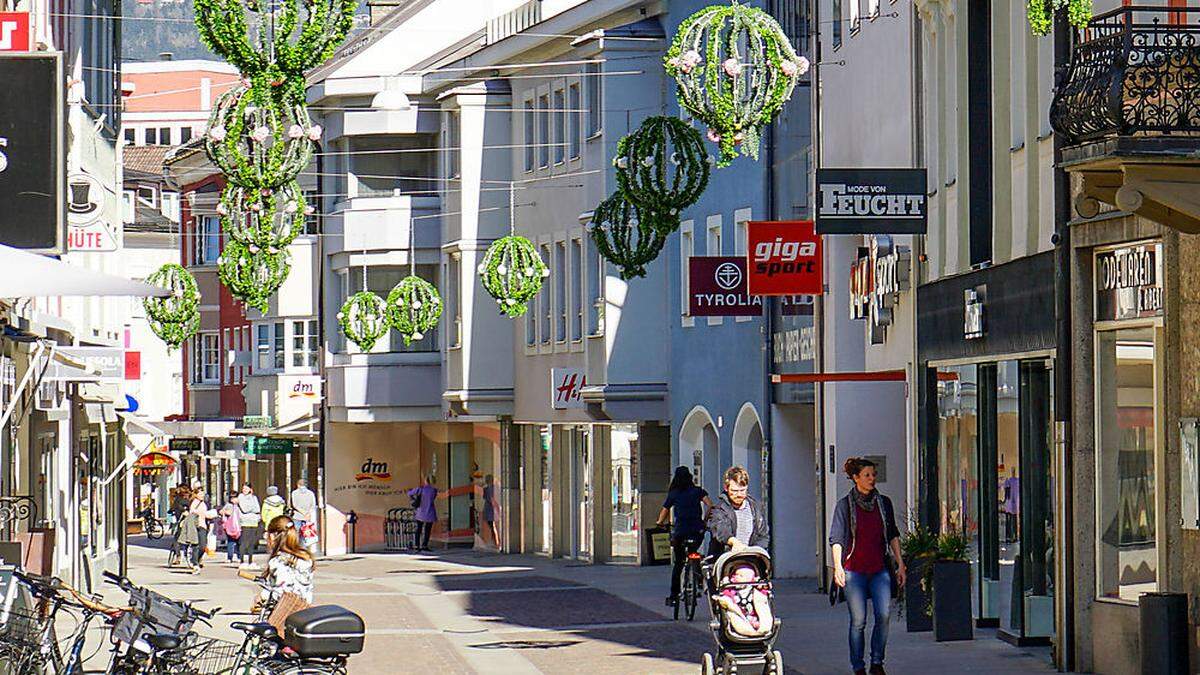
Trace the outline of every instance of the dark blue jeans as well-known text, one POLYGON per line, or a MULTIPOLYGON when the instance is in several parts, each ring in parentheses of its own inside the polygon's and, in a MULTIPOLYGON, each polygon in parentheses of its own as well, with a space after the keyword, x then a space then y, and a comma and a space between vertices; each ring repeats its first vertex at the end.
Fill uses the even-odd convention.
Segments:
POLYGON ((844 592, 850 614, 849 639, 850 658, 852 670, 866 669, 863 656, 865 632, 867 620, 867 599, 871 600, 873 606, 874 624, 871 641, 870 660, 872 665, 883 664, 884 660, 890 616, 891 588, 890 574, 885 570, 871 575, 858 573, 847 570, 844 592))

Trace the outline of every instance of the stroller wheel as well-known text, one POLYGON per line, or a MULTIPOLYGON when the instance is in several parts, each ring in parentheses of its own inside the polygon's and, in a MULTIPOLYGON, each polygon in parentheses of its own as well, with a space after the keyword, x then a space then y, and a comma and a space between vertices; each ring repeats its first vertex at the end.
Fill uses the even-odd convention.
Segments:
POLYGON ((782 675, 784 671, 783 660, 782 654, 777 650, 771 652, 768 656, 768 664, 765 672, 771 675, 782 675))
POLYGON ((708 653, 705 653, 702 658, 701 669, 701 675, 715 675, 715 670, 714 661, 712 655, 708 653))
POLYGON ((737 671, 737 663, 732 655, 726 654, 722 660, 721 673, 724 675, 736 675, 737 671))

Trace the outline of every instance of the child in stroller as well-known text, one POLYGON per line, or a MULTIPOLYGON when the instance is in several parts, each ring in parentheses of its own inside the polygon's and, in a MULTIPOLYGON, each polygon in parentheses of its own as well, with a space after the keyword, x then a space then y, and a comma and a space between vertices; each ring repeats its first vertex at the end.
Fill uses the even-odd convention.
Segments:
POLYGON ((718 648, 716 656, 705 654, 702 663, 703 674, 747 672, 783 673, 782 655, 772 649, 782 622, 774 615, 771 603, 771 558, 763 548, 750 547, 722 554, 705 567, 712 618, 710 623, 718 648))

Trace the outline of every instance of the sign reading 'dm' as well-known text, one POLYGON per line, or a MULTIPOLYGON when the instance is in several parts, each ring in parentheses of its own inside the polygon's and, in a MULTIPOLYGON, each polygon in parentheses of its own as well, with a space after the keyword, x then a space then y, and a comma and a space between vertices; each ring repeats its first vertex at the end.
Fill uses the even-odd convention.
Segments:
POLYGON ((818 169, 817 174, 817 204, 816 233, 823 234, 925 234, 927 227, 926 169, 818 169))
POLYGON ((66 241, 64 125, 63 111, 65 92, 60 53, 8 53, 0 52, 0 81, 3 85, 3 94, 0 98, 0 244, 43 253, 62 254, 66 241))

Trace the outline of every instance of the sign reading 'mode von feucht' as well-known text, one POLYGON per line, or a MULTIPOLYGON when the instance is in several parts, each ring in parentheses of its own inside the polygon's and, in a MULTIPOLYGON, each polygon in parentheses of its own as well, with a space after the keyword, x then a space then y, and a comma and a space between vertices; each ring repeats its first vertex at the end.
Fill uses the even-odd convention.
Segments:
POLYGON ((818 169, 817 174, 817 204, 816 233, 821 234, 925 234, 927 225, 926 171, 922 169, 818 169))
POLYGON ((1162 242, 1155 241, 1129 245, 1097 252, 1095 258, 1095 321, 1114 321, 1138 319, 1162 316, 1164 305, 1162 273, 1162 242))

